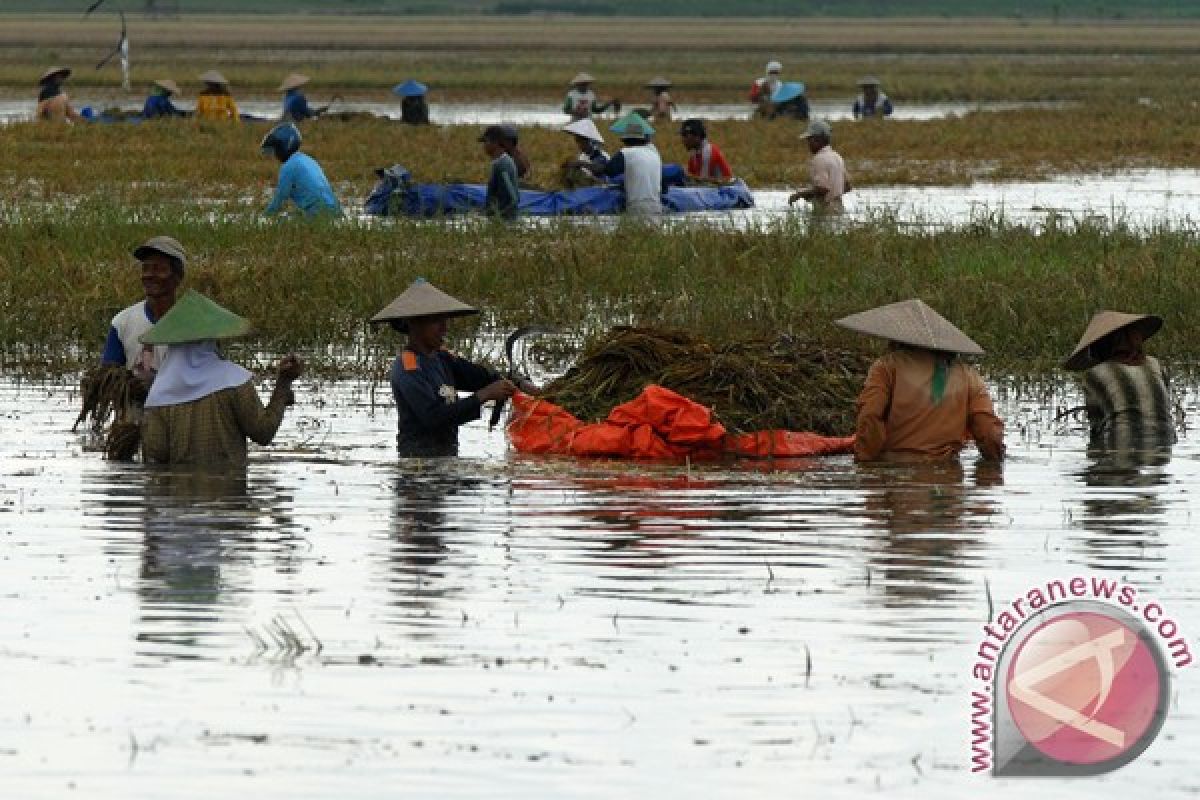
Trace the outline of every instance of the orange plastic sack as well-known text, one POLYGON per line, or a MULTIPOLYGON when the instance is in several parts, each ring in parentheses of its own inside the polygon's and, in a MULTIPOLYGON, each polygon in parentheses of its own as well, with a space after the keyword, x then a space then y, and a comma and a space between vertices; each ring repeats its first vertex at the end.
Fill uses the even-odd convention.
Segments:
POLYGON ((829 437, 813 433, 776 430, 732 435, 712 419, 709 409, 661 386, 650 385, 634 400, 614 408, 602 423, 586 424, 552 403, 519 393, 513 397, 513 413, 507 429, 511 444, 520 453, 664 460, 711 458, 724 454, 752 458, 789 458, 852 452, 853 437, 829 437))

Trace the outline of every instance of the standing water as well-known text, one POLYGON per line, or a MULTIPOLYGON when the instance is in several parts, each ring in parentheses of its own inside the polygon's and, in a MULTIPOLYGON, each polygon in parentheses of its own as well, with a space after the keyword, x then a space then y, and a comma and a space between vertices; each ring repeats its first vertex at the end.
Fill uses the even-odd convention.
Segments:
POLYGON ((1072 393, 998 394, 1009 432, 1010 459, 998 472, 965 457, 961 466, 860 468, 844 457, 772 465, 695 468, 520 458, 481 422, 467 426, 460 460, 397 461, 391 398, 364 385, 302 386, 274 447, 256 452, 245 472, 207 479, 103 461, 71 427, 78 402, 69 385, 0 383, 4 435, 0 440, 0 576, 5 612, 0 619, 0 766, 6 798, 205 798, 216 796, 356 797, 793 797, 801 787, 822 797, 1022 797, 1043 789, 1059 799, 1155 793, 1170 798, 1200 791, 1191 760, 1199 727, 1193 670, 1178 672, 1163 733, 1139 760, 1102 778, 1012 783, 969 772, 971 669, 989 610, 1048 580, 1086 574, 1119 579, 1154 597, 1192 635, 1200 624, 1200 566, 1192 520, 1200 451, 1185 437, 1169 460, 1150 466, 1098 462, 1085 455, 1081 433, 1053 421, 1054 409, 1077 404, 1072 393))

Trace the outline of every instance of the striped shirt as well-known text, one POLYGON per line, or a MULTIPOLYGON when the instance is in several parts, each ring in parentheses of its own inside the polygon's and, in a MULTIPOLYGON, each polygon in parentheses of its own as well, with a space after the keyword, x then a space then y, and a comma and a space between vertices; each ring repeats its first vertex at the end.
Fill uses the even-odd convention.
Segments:
POLYGON ((1170 398, 1161 366, 1155 358, 1147 356, 1141 365, 1129 365, 1114 361, 1106 361, 1086 371, 1083 376, 1083 386, 1092 446, 1120 450, 1150 448, 1173 444, 1175 440, 1170 398))

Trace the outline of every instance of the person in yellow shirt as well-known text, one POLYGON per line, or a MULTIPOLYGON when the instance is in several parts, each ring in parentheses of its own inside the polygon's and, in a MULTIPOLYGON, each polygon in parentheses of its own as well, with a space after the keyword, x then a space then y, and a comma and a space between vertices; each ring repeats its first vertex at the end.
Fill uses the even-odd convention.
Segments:
POLYGON ((198 95, 195 113, 195 117, 199 120, 240 121, 239 111, 235 102, 229 92, 229 83, 219 71, 213 70, 207 72, 200 76, 200 80, 205 84, 205 88, 198 95))

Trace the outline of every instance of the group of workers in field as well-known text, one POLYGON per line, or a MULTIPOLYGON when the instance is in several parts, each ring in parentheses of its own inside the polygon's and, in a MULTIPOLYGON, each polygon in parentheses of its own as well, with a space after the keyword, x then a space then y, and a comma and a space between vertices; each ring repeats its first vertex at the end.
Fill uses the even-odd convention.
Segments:
MULTIPOLYGON (((141 451, 145 462, 223 466, 246 462, 248 439, 265 446, 271 442, 293 397, 291 386, 303 371, 303 363, 292 354, 279 361, 275 386, 266 405, 254 389, 250 372, 222 357, 220 342, 249 333, 250 322, 192 290, 180 294, 188 257, 181 243, 159 235, 132 250, 141 267, 144 298, 114 316, 101 362, 130 370, 145 388, 141 451)), ((838 326, 887 341, 888 351, 871 365, 858 398, 854 453, 859 462, 955 459, 971 439, 984 460, 1000 461, 1005 455, 1004 428, 979 373, 960 357, 983 355, 983 348, 919 298, 878 307, 837 320, 838 326)), ((370 319, 406 336, 391 369, 390 380, 397 409, 397 446, 401 456, 445 456, 457 454, 459 427, 479 417, 484 403, 502 403, 517 392, 537 395, 538 387, 450 353, 444 348, 450 319, 478 314, 479 310, 419 279, 370 319)), ((1162 365, 1145 351, 1145 342, 1162 328, 1161 316, 1103 311, 1096 314, 1062 365, 1081 374, 1091 447, 1107 450, 1130 451, 1166 447, 1176 440, 1171 401, 1162 365)))

